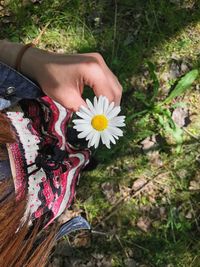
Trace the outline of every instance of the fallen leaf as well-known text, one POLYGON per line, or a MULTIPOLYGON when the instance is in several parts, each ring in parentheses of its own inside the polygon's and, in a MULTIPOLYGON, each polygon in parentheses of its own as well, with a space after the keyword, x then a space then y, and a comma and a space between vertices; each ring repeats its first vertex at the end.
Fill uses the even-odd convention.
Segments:
POLYGON ((119 191, 117 185, 113 183, 109 182, 106 182, 101 185, 102 191, 108 201, 112 204, 114 204, 116 201, 117 200, 116 193, 117 192, 119 191))
POLYGON ((135 181, 134 182, 132 186, 132 189, 136 191, 144 186, 147 182, 148 181, 144 178, 139 178, 135 181))
POLYGON ((143 231, 145 232, 149 232, 147 231, 149 230, 151 226, 151 222, 150 218, 146 217, 140 217, 137 222, 137 227, 143 231))
POLYGON ((151 136, 146 138, 140 143, 142 146, 142 150, 145 152, 150 150, 155 149, 155 148, 157 145, 156 139, 155 135, 153 135, 151 136))
POLYGON ((78 247, 76 248, 85 247, 87 248, 90 247, 91 243, 91 236, 89 232, 87 231, 82 231, 81 233, 77 234, 72 242, 70 242, 73 247, 78 247))

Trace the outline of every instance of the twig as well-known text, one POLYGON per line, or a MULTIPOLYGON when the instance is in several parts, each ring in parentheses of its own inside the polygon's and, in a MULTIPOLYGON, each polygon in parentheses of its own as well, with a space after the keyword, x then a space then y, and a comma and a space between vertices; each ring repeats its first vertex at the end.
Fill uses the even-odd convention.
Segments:
POLYGON ((193 134, 188 130, 185 128, 183 128, 184 133, 185 132, 193 138, 199 142, 200 142, 200 138, 193 134))
POLYGON ((120 245, 127 259, 128 257, 129 259, 129 256, 127 252, 124 248, 118 235, 116 234, 115 233, 115 237, 118 242, 120 245))
POLYGON ((35 45, 37 45, 39 42, 42 36, 46 30, 49 25, 51 21, 49 21, 49 23, 48 21, 44 27, 43 27, 38 36, 34 39, 32 43, 35 45))
POLYGON ((103 232, 94 230, 92 228, 91 233, 94 234, 106 236, 109 236, 111 234, 103 232))
POLYGON ((197 254, 193 259, 189 267, 195 266, 193 264, 196 260, 198 256, 197 254))

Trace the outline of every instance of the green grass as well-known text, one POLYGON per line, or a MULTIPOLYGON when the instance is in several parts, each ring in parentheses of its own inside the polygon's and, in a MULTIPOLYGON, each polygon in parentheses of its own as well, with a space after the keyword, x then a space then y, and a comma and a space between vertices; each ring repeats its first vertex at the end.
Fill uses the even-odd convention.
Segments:
MULTIPOLYGON (((191 122, 187 129, 191 134, 184 133, 183 143, 178 153, 176 143, 172 142, 169 135, 161 131, 155 119, 148 113, 144 116, 136 117, 128 122, 124 137, 110 150, 101 147, 94 153, 100 163, 96 170, 83 175, 77 193, 78 197, 77 206, 83 210, 91 224, 98 229, 109 234, 106 238, 95 234, 91 247, 75 249, 76 257, 90 260, 92 253, 101 253, 112 258, 112 266, 124 266, 124 260, 129 256, 134 258, 138 264, 146 264, 146 266, 171 267, 200 267, 199 214, 199 191, 190 189, 190 182, 199 179, 200 172, 196 158, 200 152, 199 133, 199 112, 200 92, 193 86, 191 91, 180 97, 178 101, 187 103, 191 116, 191 122), (109 203, 102 191, 102 183, 109 182, 116 186, 116 201, 132 189, 133 182, 142 177, 151 182, 149 187, 134 196, 134 192, 118 206, 109 203), (162 162, 162 166, 152 162, 152 158, 142 152, 140 145, 141 140, 153 134, 162 134, 163 141, 158 148, 159 157, 162 162), (148 217, 152 226, 145 232, 138 228, 137 224, 139 217, 148 217), (162 206, 165 210, 165 215, 162 219, 158 211, 162 206), (104 218, 112 212, 112 216, 108 220, 104 218), (193 215, 187 217, 188 212, 193 215)), ((171 3, 167 0, 130 0, 118 1, 44 0, 39 4, 28 3, 24 5, 18 0, 7 0, 6 8, 10 13, 8 25, 3 22, 4 16, 0 21, 0 38, 6 38, 19 42, 29 42, 38 36, 42 28, 49 23, 48 27, 41 38, 38 46, 50 50, 69 53, 99 51, 109 66, 118 77, 124 88, 122 103, 123 114, 129 115, 135 112, 143 112, 145 107, 138 95, 142 93, 149 98, 152 94, 152 80, 147 71, 146 61, 150 61, 154 63, 157 76, 161 85, 160 94, 156 101, 161 101, 162 97, 176 81, 169 78, 163 80, 163 75, 170 72, 170 65, 173 59, 179 61, 186 60, 189 64, 189 69, 197 68, 199 64, 200 46, 199 38, 200 34, 200 2, 193 0, 182 0, 180 5, 171 3)))

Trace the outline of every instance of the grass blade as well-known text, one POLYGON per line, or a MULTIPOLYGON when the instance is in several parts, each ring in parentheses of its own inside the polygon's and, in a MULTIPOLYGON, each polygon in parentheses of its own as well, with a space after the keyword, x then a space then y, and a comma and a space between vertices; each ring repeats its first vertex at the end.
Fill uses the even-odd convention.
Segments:
POLYGON ((153 95, 151 99, 151 102, 154 102, 155 98, 157 97, 160 84, 159 83, 157 76, 155 72, 155 66, 152 62, 148 61, 147 63, 149 70, 150 76, 153 81, 153 95))
POLYGON ((180 80, 168 97, 167 97, 163 103, 163 104, 167 104, 169 103, 175 98, 179 96, 185 92, 192 84, 197 78, 199 74, 198 70, 196 69, 194 70, 193 70, 188 73, 183 77, 180 80))

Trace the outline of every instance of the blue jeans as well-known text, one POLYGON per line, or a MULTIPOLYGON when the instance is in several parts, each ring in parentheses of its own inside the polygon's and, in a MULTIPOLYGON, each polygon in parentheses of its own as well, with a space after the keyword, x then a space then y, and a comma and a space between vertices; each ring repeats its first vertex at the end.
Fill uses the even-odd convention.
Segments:
POLYGON ((12 68, 1 62, 0 63, 0 110, 2 110, 11 106, 12 105, 16 104, 19 100, 24 99, 34 99, 39 97, 43 94, 42 93, 41 89, 34 83, 30 80, 12 68))

